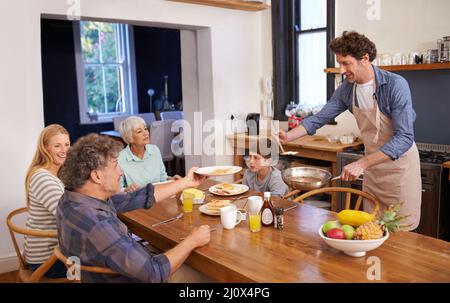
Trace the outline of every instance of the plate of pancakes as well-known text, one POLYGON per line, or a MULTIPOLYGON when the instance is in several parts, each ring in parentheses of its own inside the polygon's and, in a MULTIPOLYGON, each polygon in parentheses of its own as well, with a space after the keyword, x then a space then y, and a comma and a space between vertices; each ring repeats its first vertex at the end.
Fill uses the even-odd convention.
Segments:
POLYGON ((210 187, 209 192, 215 195, 224 196, 232 196, 241 194, 247 192, 249 189, 249 187, 245 185, 241 184, 220 183, 210 187))
POLYGON ((199 207, 199 211, 203 213, 204 214, 214 216, 220 216, 220 209, 231 204, 231 200, 220 200, 212 199, 209 203, 202 205, 199 207))

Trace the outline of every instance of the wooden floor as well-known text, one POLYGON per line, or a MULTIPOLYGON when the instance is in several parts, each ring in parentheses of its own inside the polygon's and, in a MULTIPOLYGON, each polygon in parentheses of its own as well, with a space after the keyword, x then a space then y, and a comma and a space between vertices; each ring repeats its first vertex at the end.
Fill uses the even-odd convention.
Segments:
POLYGON ((13 271, 15 272, 12 272, 0 274, 0 283, 13 283, 17 282, 17 271, 13 271))

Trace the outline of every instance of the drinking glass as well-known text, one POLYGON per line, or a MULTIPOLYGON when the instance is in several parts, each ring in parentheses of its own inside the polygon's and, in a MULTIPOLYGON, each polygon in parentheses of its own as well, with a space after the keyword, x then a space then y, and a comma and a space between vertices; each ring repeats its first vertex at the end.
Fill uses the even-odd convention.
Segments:
POLYGON ((195 195, 191 193, 187 192, 183 192, 182 197, 183 197, 182 201, 183 205, 183 210, 185 213, 192 212, 193 210, 193 202, 195 195))

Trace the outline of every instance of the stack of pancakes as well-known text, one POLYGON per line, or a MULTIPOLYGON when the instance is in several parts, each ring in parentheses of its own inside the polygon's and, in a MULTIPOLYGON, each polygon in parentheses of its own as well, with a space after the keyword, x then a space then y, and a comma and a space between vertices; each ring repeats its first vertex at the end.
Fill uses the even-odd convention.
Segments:
POLYGON ((207 208, 208 212, 216 213, 220 212, 220 209, 231 204, 231 201, 229 200, 217 200, 213 199, 210 203, 207 204, 207 208))

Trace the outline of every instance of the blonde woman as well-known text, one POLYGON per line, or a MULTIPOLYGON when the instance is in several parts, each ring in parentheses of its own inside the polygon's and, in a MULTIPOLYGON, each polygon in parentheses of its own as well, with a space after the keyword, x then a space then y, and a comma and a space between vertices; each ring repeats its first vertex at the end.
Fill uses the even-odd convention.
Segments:
MULTIPOLYGON (((65 161, 67 152, 70 146, 69 134, 65 128, 57 124, 53 124, 44 128, 40 135, 36 152, 27 173, 25 182, 26 188, 26 198, 29 215, 27 219, 27 227, 31 229, 44 230, 56 230, 56 210, 58 203, 64 191, 64 185, 57 176, 61 166, 65 161)), ((47 260, 52 253, 54 248, 58 243, 56 238, 43 238, 28 236, 25 239, 24 255, 25 260, 31 269, 34 270, 47 260)), ((46 274, 47 277, 52 278, 64 277, 66 272, 64 264, 58 261, 46 274)))
POLYGON ((156 145, 150 144, 150 136, 149 131, 145 122, 142 118, 135 116, 131 116, 121 122, 119 127, 119 131, 123 139, 128 145, 120 152, 118 160, 119 165, 124 173, 121 180, 121 186, 127 191, 133 191, 140 187, 144 186, 150 183, 162 182, 168 180, 181 178, 180 176, 168 177, 162 158, 160 150, 156 145))

